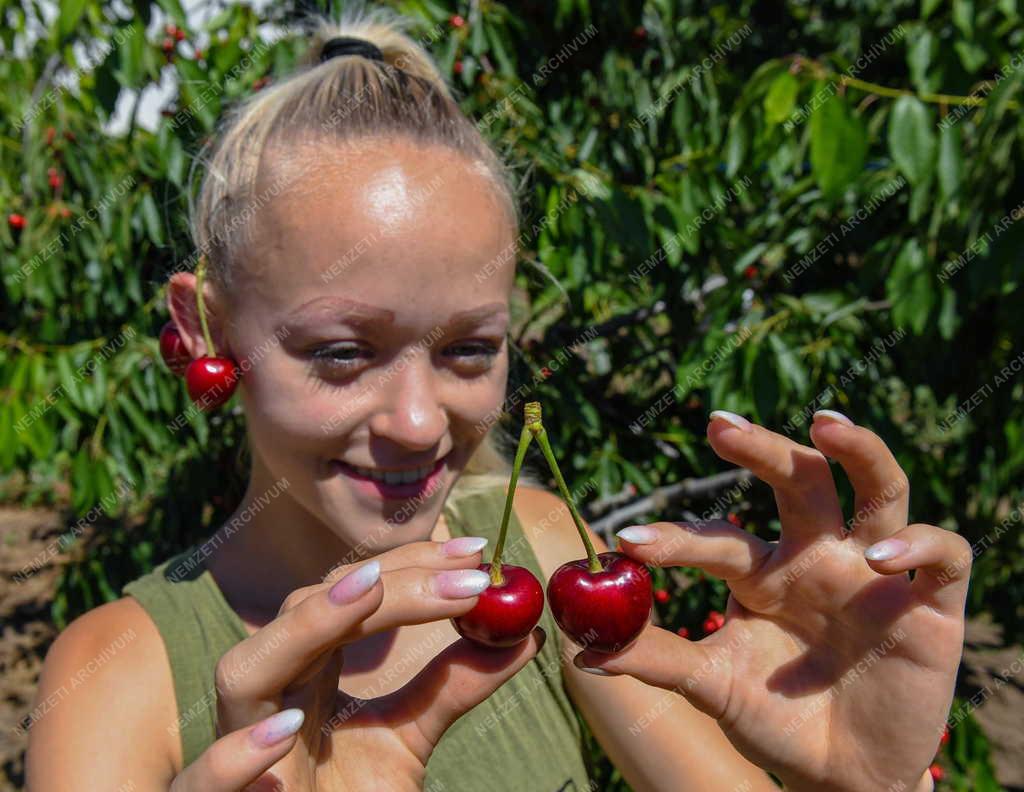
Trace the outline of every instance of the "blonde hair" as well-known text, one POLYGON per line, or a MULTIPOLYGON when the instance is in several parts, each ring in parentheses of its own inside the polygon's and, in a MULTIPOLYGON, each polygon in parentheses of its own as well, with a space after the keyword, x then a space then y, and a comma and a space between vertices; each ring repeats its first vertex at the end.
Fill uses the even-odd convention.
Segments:
MULTIPOLYGON (((252 213, 282 192, 276 187, 261 191, 261 172, 281 166, 278 155, 309 156, 297 142, 340 145, 361 139, 400 137, 418 144, 435 144, 459 152, 491 177, 517 239, 520 220, 518 191, 509 169, 480 133, 476 124, 463 113, 429 53, 405 32, 409 21, 382 7, 369 10, 351 5, 337 23, 317 19, 308 52, 295 73, 256 93, 233 109, 222 121, 217 134, 196 160, 206 166, 197 199, 190 206, 192 232, 197 248, 205 253, 211 285, 229 295, 235 290, 245 252, 252 213), (326 42, 338 36, 350 36, 369 41, 381 51, 384 61, 349 55, 319 59, 326 42), (267 150, 277 142, 288 144, 274 149, 274 162, 268 162, 267 150)), ((491 426, 448 497, 452 509, 462 497, 497 486, 507 487, 511 468, 506 453, 512 441, 499 426, 491 426)), ((519 483, 529 486, 541 486, 524 469, 519 483)))

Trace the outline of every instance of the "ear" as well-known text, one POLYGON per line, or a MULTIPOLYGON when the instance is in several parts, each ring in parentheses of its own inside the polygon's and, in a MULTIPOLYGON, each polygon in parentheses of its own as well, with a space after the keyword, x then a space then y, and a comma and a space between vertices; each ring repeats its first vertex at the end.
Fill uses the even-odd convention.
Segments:
MULTIPOLYGON (((169 280, 167 288, 167 305, 172 318, 178 329, 184 343, 191 356, 197 358, 212 353, 208 350, 203 334, 197 305, 196 292, 197 278, 192 272, 180 272, 174 274, 169 280)), ((218 355, 237 360, 230 347, 224 331, 225 315, 217 295, 208 279, 204 284, 204 307, 210 334, 218 355)))

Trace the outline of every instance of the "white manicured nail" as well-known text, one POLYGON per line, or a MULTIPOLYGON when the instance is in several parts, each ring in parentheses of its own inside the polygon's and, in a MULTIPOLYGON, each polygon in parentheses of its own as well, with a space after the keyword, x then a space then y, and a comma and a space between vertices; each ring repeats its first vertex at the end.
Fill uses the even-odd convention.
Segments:
POLYGON ((893 559, 905 553, 909 548, 909 544, 903 540, 897 539, 887 539, 876 543, 867 548, 864 554, 867 559, 875 561, 884 561, 893 559))
POLYGON ((487 572, 480 570, 453 570, 438 573, 435 577, 435 590, 440 597, 447 599, 456 599, 467 598, 479 595, 490 586, 490 576, 487 572))
POLYGON ((658 538, 658 531, 652 527, 647 525, 631 525, 616 532, 616 536, 623 540, 631 543, 644 545, 654 543, 658 538))
POLYGON ((745 418, 737 414, 723 410, 715 410, 710 413, 710 419, 720 418, 737 428, 748 433, 752 431, 752 424, 745 418))
POLYGON ((855 425, 853 421, 842 413, 832 410, 824 409, 816 411, 813 415, 813 419, 823 418, 833 420, 851 427, 855 425))
POLYGON ((464 557, 469 556, 481 551, 488 544, 488 539, 484 537, 467 536, 451 539, 442 545, 442 552, 447 557, 464 557))

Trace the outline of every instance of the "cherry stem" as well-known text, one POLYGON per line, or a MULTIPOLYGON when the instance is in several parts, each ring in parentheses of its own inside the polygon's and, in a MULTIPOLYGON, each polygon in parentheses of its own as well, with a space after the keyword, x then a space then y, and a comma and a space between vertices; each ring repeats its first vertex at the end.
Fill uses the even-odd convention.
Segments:
POLYGON ((216 353, 208 327, 205 310, 204 295, 204 285, 206 270, 206 256, 201 256, 197 267, 196 276, 197 280, 196 285, 197 300, 198 312, 204 339, 207 347, 207 357, 215 357, 216 353))
POLYGON ((540 403, 535 402, 527 405, 528 408, 534 407, 528 415, 526 428, 530 431, 537 440, 556 480, 559 490, 569 509, 577 529, 586 549, 590 573, 598 573, 603 571, 602 565, 584 526, 575 504, 559 468, 548 439, 546 431, 541 421, 540 403))
POLYGON ((504 581, 501 560, 511 513, 516 483, 529 445, 534 437, 525 425, 520 436, 519 443, 514 460, 506 497, 505 505, 498 538, 492 559, 490 570, 491 581, 492 585, 502 585, 504 581))

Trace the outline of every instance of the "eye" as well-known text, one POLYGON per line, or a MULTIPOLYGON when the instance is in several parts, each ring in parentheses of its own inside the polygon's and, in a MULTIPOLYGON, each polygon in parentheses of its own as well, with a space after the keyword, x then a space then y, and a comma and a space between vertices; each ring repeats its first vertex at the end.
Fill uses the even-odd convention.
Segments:
POLYGON ((471 342, 461 342, 451 345, 445 349, 444 354, 449 357, 454 358, 458 363, 469 366, 489 366, 501 347, 492 342, 482 341, 473 341, 471 342))
POLYGON ((315 366, 321 371, 327 373, 345 373, 354 371, 362 365, 362 361, 372 357, 372 351, 357 344, 338 344, 314 349, 311 354, 315 366))

